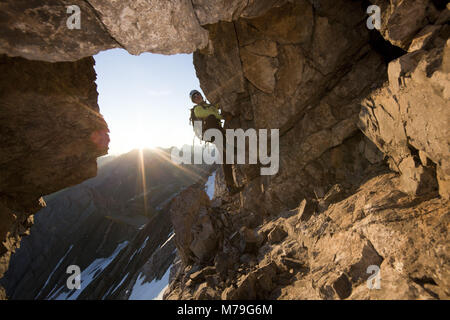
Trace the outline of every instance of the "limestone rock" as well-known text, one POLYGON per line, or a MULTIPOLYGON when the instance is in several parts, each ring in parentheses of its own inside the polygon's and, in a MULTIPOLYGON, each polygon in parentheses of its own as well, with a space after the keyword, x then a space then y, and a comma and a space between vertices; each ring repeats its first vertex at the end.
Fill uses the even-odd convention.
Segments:
MULTIPOLYGON (((431 300, 436 298, 436 294, 433 292, 437 289, 427 290, 426 285, 421 285, 418 283, 402 274, 402 272, 387 262, 383 262, 379 272, 380 278, 380 287, 368 290, 368 283, 362 284, 353 290, 350 299, 360 300, 367 299, 373 300, 376 299, 395 299, 410 300, 414 299, 425 300, 431 300)), ((445 292, 440 295, 445 297, 445 292)))
POLYGON ((45 202, 40 200, 41 196, 55 192, 69 186, 77 184, 96 175, 97 171, 96 158, 107 152, 109 140, 107 125, 99 111, 95 81, 94 61, 92 57, 73 62, 50 63, 26 60, 22 58, 11 58, 1 55, 0 60, 0 143, 0 244, 0 276, 7 269, 10 255, 20 243, 20 237, 28 233, 33 221, 31 215, 38 211, 45 202))
POLYGON ((217 234, 215 229, 209 216, 208 211, 205 207, 200 208, 197 219, 192 227, 192 235, 193 239, 189 247, 195 257, 199 259, 199 261, 207 261, 211 256, 217 244, 217 234))
POLYGON ((212 51, 199 51, 194 54, 193 60, 196 67, 198 77, 204 81, 200 81, 202 90, 209 101, 216 103, 223 107, 225 111, 232 112, 231 107, 238 97, 238 94, 244 91, 244 78, 241 68, 236 68, 236 66, 241 64, 240 59, 238 46, 233 23, 221 22, 214 25, 208 26, 210 43, 208 47, 212 51), (213 70, 221 72, 215 72, 213 76, 204 77, 200 70, 213 70))
POLYGON ((268 40, 262 39, 261 40, 257 40, 254 42, 244 47, 247 50, 251 53, 255 55, 261 55, 270 57, 274 58, 278 55, 277 42, 268 40))
MULTIPOLYGON (((226 126, 230 128, 278 128, 280 132, 280 170, 275 176, 261 177, 250 166, 236 165, 235 172, 243 191, 229 201, 239 206, 228 206, 232 229, 224 244, 216 250, 215 265, 222 280, 222 299, 355 299, 359 298, 428 299, 447 299, 449 278, 447 244, 448 212, 448 124, 448 75, 450 70, 447 9, 435 1, 371 1, 382 8, 382 29, 369 31, 364 23, 367 18, 366 7, 358 1, 298 1, 274 7, 255 17, 245 17, 245 7, 233 24, 222 22, 207 27, 210 33, 208 48, 194 53, 194 64, 203 89, 210 101, 221 103, 234 117, 226 126), (381 270, 381 288, 387 271, 385 289, 370 289, 367 285, 372 270, 381 270), (258 271, 266 264, 274 264, 276 277, 271 271, 258 271), (249 219, 251 212, 260 219, 249 219), (221 261, 227 266, 218 271, 221 261), (238 247, 241 255, 232 254, 238 247)), ((227 14, 240 12, 241 8, 234 0, 227 14)))
POLYGON ((411 44, 408 49, 408 52, 411 52, 416 51, 422 49, 430 43, 436 35, 439 30, 440 30, 440 26, 432 25, 428 25, 419 32, 414 38, 411 43, 411 44))
POLYGON ((185 190, 171 202, 170 215, 173 224, 175 235, 175 242, 183 263, 187 264, 197 257, 197 259, 205 258, 208 253, 209 243, 211 232, 211 228, 210 221, 207 217, 209 204, 209 199, 205 191, 194 186, 185 190), (202 224, 197 224, 200 213, 203 215, 203 221, 207 223, 204 233, 202 224), (197 238, 192 232, 192 229, 197 225, 199 230, 197 238))
POLYGON ((314 216, 309 220, 296 226, 298 237, 293 239, 289 237, 277 247, 265 254, 265 259, 280 257, 288 265, 279 269, 283 274, 293 268, 292 279, 272 293, 278 298, 303 299, 388 299, 427 299, 444 298, 448 296, 446 285, 449 273, 448 268, 440 262, 448 255, 444 249, 448 234, 440 232, 447 228, 449 216, 447 210, 448 202, 437 198, 417 202, 398 190, 399 179, 392 174, 385 174, 371 179, 360 187, 359 191, 347 198, 336 203, 318 216, 314 216), (290 257, 289 245, 294 239, 307 247, 307 257, 290 257), (379 270, 381 288, 368 288, 368 282, 373 281, 374 273, 368 270, 379 270), (417 226, 407 232, 412 225, 417 226), (387 203, 396 204, 388 207, 387 203))
POLYGON ((197 290, 194 295, 194 299, 199 300, 217 300, 220 298, 218 293, 210 287, 209 287, 207 283, 206 282, 201 284, 200 284, 197 290))
POLYGON ((224 0, 193 0, 192 3, 196 17, 201 25, 218 23, 216 22, 221 21, 225 21, 230 22, 240 15, 247 4, 246 1, 240 0, 234 0, 230 1, 224 0))
POLYGON ((205 279, 206 276, 214 274, 216 270, 215 269, 214 267, 207 267, 195 272, 190 274, 189 277, 193 282, 198 282, 205 279))
MULTIPOLYGON (((375 93, 363 103, 363 108, 360 115, 360 128, 377 146, 383 153, 392 159, 391 168, 402 173, 405 172, 405 180, 415 180, 419 184, 423 174, 415 171, 436 171, 430 174, 439 182, 441 196, 448 198, 447 176, 443 173, 448 171, 449 150, 441 141, 448 141, 450 135, 446 123, 450 115, 449 102, 445 88, 449 86, 449 78, 448 71, 443 63, 445 54, 448 50, 448 43, 442 48, 436 48, 429 51, 419 50, 405 55, 389 64, 389 84, 375 93), (418 157, 418 152, 424 152, 433 164, 427 169, 416 169, 412 157, 418 157), (436 170, 441 173, 437 178, 436 170), (423 128, 428 128, 424 132, 423 128)), ((427 177, 423 183, 433 188, 433 184, 427 177)), ((409 191, 414 192, 418 187, 411 187, 409 191)))
POLYGON ((345 194, 345 193, 342 186, 338 184, 336 184, 331 187, 329 191, 325 194, 323 198, 322 198, 318 201, 318 205, 319 209, 323 211, 327 209, 330 205, 331 204, 343 199, 345 194))
POLYGON ((97 169, 96 158, 107 152, 109 140, 107 125, 99 111, 95 81, 96 75, 93 68, 94 60, 90 58, 68 63, 50 63, 30 61, 19 58, 8 58, 2 55, 1 60, 2 88, 1 92, 2 114, 0 118, 1 126, 1 161, 2 165, 0 183, 2 193, 28 194, 37 199, 44 194, 49 194, 70 185, 75 184, 95 175, 97 169), (20 181, 28 182, 15 187, 20 181))
POLYGON ((272 8, 280 6, 287 2, 287 0, 259 0, 257 1, 253 0, 249 1, 241 0, 193 0, 192 2, 195 13, 201 25, 217 23, 219 21, 225 21, 230 22, 237 19, 240 16, 249 18, 250 17, 256 17, 261 15, 272 8))
POLYGON ((247 7, 242 11, 241 17, 249 18, 256 17, 260 16, 264 14, 269 10, 274 7, 276 7, 274 8, 280 7, 287 3, 290 0, 249 0, 247 3, 247 7))
POLYGON ((187 53, 206 46, 208 42, 207 37, 207 31, 201 27, 196 17, 192 6, 192 2, 187 0, 173 1, 160 0, 149 2, 145 0, 133 1, 115 1, 113 2, 105 0, 90 0, 89 2, 96 12, 98 12, 103 24, 107 29, 110 35, 120 43, 122 47, 132 54, 139 54, 143 52, 150 52, 166 54, 183 53, 187 53))
POLYGON ((409 156, 401 161, 399 165, 399 170, 401 173, 401 183, 400 187, 402 191, 411 194, 421 194, 429 192, 437 189, 436 171, 431 168, 422 166, 422 165, 416 163, 413 156, 409 156))
POLYGON ((277 70, 277 61, 269 57, 254 54, 244 47, 240 50, 240 54, 242 61, 244 76, 256 87, 260 90, 267 93, 272 93, 275 87, 275 74, 277 70))
POLYGON ((305 221, 307 221, 311 216, 315 212, 317 204, 313 203, 312 201, 308 201, 305 199, 303 199, 300 204, 298 208, 296 210, 300 220, 305 221))
POLYGON ((276 275, 276 267, 274 263, 271 263, 264 266, 258 268, 247 275, 242 276, 238 281, 237 288, 229 288, 224 291, 222 298, 235 300, 236 299, 242 300, 243 299, 247 300, 262 299, 266 297, 273 289, 273 280, 276 275))
POLYGON ((240 244, 240 250, 243 252, 253 252, 257 250, 261 245, 264 240, 264 236, 257 231, 258 230, 250 229, 245 226, 241 228, 239 232, 241 237, 240 244))
POLYGON ((436 14, 436 8, 432 2, 427 0, 410 1, 390 2, 382 0, 377 0, 372 3, 380 7, 381 17, 381 27, 380 31, 385 38, 395 45, 407 49, 414 35, 428 23, 428 19, 432 19, 436 14))
POLYGON ((273 244, 279 242, 284 239, 287 235, 286 231, 281 227, 277 225, 268 233, 268 241, 273 244))
POLYGON ((209 1, 200 0, 190 1, 186 0, 172 1, 161 0, 155 1, 117 1, 93 0, 87 1, 47 0, 39 3, 23 1, 7 1, 1 4, 1 10, 3 14, 0 31, 0 52, 12 56, 21 56, 28 59, 50 61, 52 62, 74 60, 93 55, 102 50, 119 47, 123 48, 132 54, 147 52, 167 54, 188 53, 204 48, 208 43, 208 31, 201 26, 219 22, 237 20, 240 16, 251 17, 258 16, 270 9, 282 5, 285 1, 276 0, 252 1, 234 0, 230 2, 221 0, 209 1), (78 11, 67 11, 70 6, 79 7, 80 29, 69 29, 67 25, 78 11))
POLYGON ((96 54, 100 51, 121 46, 112 38, 105 27, 99 19, 98 14, 87 1, 55 0, 36 1, 32 2, 21 0, 18 1, 3 1, 0 5, 2 16, 0 23, 0 53, 6 54, 10 56, 21 56, 31 60, 60 61, 76 60, 96 54), (67 23, 69 19, 75 12, 67 13, 68 7, 76 4, 80 10, 80 29, 69 29, 67 23))

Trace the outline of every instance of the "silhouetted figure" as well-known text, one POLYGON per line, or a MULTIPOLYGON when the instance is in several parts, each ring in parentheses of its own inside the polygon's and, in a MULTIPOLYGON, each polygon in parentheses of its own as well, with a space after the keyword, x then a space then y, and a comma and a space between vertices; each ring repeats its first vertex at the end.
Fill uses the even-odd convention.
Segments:
POLYGON ((208 142, 214 143, 221 154, 223 162, 222 166, 227 187, 229 193, 233 194, 239 191, 235 184, 232 171, 232 165, 226 163, 226 135, 220 121, 224 119, 228 122, 228 114, 222 115, 220 112, 220 108, 216 105, 209 104, 205 102, 200 92, 196 90, 192 90, 190 93, 190 98, 196 105, 191 110, 191 120, 192 124, 196 121, 202 121, 202 132, 195 134, 201 139, 203 139, 203 133, 209 129, 217 129, 222 133, 223 139, 223 145, 216 144, 214 140, 208 142))

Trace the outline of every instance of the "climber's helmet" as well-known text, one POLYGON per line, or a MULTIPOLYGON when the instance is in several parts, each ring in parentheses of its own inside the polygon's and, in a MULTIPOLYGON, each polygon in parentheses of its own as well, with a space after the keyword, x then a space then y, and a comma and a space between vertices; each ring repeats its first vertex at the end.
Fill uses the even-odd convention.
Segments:
POLYGON ((192 90, 189 94, 190 97, 193 102, 194 102, 194 99, 198 94, 201 98, 202 96, 200 92, 196 90, 192 90))

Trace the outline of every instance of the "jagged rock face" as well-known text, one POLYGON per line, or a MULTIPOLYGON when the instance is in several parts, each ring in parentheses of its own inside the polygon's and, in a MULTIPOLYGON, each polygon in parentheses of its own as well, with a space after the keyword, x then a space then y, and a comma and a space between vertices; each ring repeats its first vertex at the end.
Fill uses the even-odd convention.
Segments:
POLYGON ((186 0, 172 1, 159 0, 150 2, 145 0, 136 1, 132 0, 126 1, 92 0, 89 2, 94 10, 100 15, 103 24, 105 25, 112 37, 132 54, 139 54, 143 52, 151 52, 167 54, 172 54, 182 52, 193 52, 196 48, 205 46, 207 42, 207 32, 200 25, 197 20, 193 10, 191 1, 186 0))
POLYGON ((194 261, 207 261, 209 253, 215 249, 217 241, 215 229, 211 222, 209 209, 209 198, 203 190, 197 188, 191 187, 181 193, 177 198, 172 201, 169 213, 173 225, 175 230, 175 240, 181 259, 184 264, 188 264, 194 261))
MULTIPOLYGON (((450 54, 450 41, 446 44, 440 43, 441 46, 433 47, 429 50, 419 50, 407 54, 389 64, 389 80, 383 88, 373 93, 363 104, 360 126, 362 130, 377 146, 385 154, 389 156, 392 169, 402 174, 403 183, 401 189, 409 193, 420 193, 437 187, 436 178, 438 183, 441 196, 446 198, 450 196, 449 174, 450 170, 450 150, 445 142, 450 135, 448 124, 450 118, 449 97, 449 71, 448 58, 450 54)), ((448 28, 442 26, 443 31, 449 32, 448 28)), ((437 36, 435 42, 443 42, 437 36)))
POLYGON ((121 1, 97 0, 82 1, 54 0, 36 1, 14 0, 0 3, 1 18, 0 27, 0 53, 5 53, 11 56, 21 56, 31 60, 58 61, 75 60, 96 54, 100 51, 112 48, 122 47, 132 54, 147 52, 167 54, 190 53, 208 44, 208 33, 201 25, 216 23, 221 20, 230 21, 240 16, 249 17, 258 16, 272 7, 282 5, 287 0, 269 0, 259 1, 236 0, 232 1, 224 0, 207 1, 201 0, 157 0, 121 1), (78 6, 80 10, 80 29, 68 29, 67 22, 74 12, 67 13, 67 6, 78 6))
MULTIPOLYGON (((436 198, 434 194, 413 198, 399 190, 400 178, 394 174, 377 171, 366 176, 366 181, 356 189, 347 189, 335 185, 324 197, 319 199, 319 206, 310 216, 304 217, 306 207, 303 202, 298 208, 273 215, 256 229, 242 227, 240 231, 229 234, 226 228, 216 229, 217 237, 224 239, 208 253, 213 256, 213 263, 201 262, 178 266, 172 278, 170 286, 165 295, 166 299, 350 299, 449 299, 449 283, 448 252, 447 248, 449 219, 447 200, 436 198), (375 281, 373 275, 380 276, 380 288, 375 281)), ((230 230, 236 230, 240 224, 233 220, 236 211, 226 215, 219 215, 225 207, 215 207, 210 217, 213 222, 232 226, 230 230)), ((178 201, 186 201, 193 198, 188 194, 180 194, 178 201)), ((174 230, 176 235, 181 231, 178 224, 174 230)), ((179 254, 187 249, 178 247, 179 254)))
POLYGON ((445 9, 444 1, 432 1, 426 0, 404 1, 373 0, 372 3, 380 7, 381 19, 381 26, 380 31, 384 38, 388 40, 393 44, 406 50, 407 50, 416 34, 425 27, 431 23, 431 24, 435 23, 439 16, 440 10, 445 9))
MULTIPOLYGON (((212 209, 214 218, 223 209, 233 232, 219 235, 223 239, 208 255, 215 255, 213 261, 192 262, 177 268, 169 289, 164 296, 168 299, 267 299, 449 299, 448 284, 450 273, 447 266, 448 218, 448 109, 448 10, 429 1, 378 3, 384 10, 381 34, 387 42, 365 27, 365 4, 346 1, 323 1, 317 2, 298 1, 268 10, 262 16, 208 25, 210 41, 207 47, 194 53, 194 62, 201 85, 209 100, 220 104, 234 115, 230 128, 280 128, 280 172, 272 177, 259 177, 254 166, 235 165, 236 178, 244 187, 239 198, 212 209), (381 289, 370 290, 366 282, 374 265, 380 269, 381 289), (400 175, 389 173, 383 158, 388 160, 389 167, 400 175)), ((220 190, 216 197, 228 198, 220 190)))
POLYGON ((95 82, 96 77, 93 58, 87 58, 76 62, 60 63, 50 63, 29 61, 19 58, 9 58, 2 56, 1 72, 2 76, 1 104, 2 108, 1 123, 1 157, 2 161, 0 187, 2 194, 23 194, 37 198, 44 194, 49 194, 66 186, 78 183, 96 174, 96 158, 106 153, 108 149, 108 129, 105 121, 99 112, 95 82))
POLYGON ((278 7, 289 1, 287 0, 253 0, 249 1, 235 0, 193 0, 192 2, 194 10, 198 20, 201 25, 213 24, 219 21, 226 21, 230 22, 240 17, 255 17, 264 13, 272 7, 278 7))
POLYGON ((0 5, 1 18, 0 23, 0 52, 12 56, 21 56, 30 60, 61 61, 77 60, 81 58, 93 55, 102 50, 121 46, 111 36, 88 1, 53 0, 35 1, 20 0, 18 1, 3 1, 0 5), (68 29, 66 22, 72 14, 67 14, 67 6, 75 5, 80 7, 81 29, 68 29))
POLYGON ((50 63, 26 60, 22 58, 9 58, 3 55, 0 58, 0 106, 1 110, 0 121, 0 199, 1 226, 0 230, 1 248, 0 274, 4 273, 8 265, 10 255, 18 245, 22 235, 26 234, 32 223, 32 214, 39 210, 44 202, 38 200, 42 196, 81 182, 97 174, 96 158, 106 153, 109 141, 107 124, 99 113, 95 80, 96 76, 93 67, 93 58, 88 58, 73 62, 50 63))
POLYGON ((322 189, 338 181, 357 181, 357 177, 371 162, 358 149, 370 148, 371 143, 358 134, 357 121, 360 108, 359 100, 368 95, 374 86, 382 84, 386 79, 386 69, 383 57, 372 49, 368 29, 362 23, 365 13, 359 3, 340 3, 335 8, 326 2, 316 9, 307 1, 297 1, 270 10, 260 17, 249 19, 241 18, 234 22, 222 22, 208 27, 211 41, 207 48, 194 54, 194 62, 201 85, 209 100, 223 105, 226 110, 234 114, 234 119, 230 126, 236 128, 280 128, 280 170, 277 176, 262 179, 254 176, 254 170, 248 166, 239 166, 237 175, 241 182, 249 186, 243 193, 243 206, 250 210, 277 212, 280 208, 277 202, 288 206, 295 206, 302 197, 314 195, 314 188, 322 189), (348 12, 352 12, 354 20, 347 19, 348 12), (260 196, 263 188, 265 196, 260 196))
POLYGON ((400 39, 409 53, 396 49, 376 38, 376 31, 368 31, 365 24, 365 8, 359 3, 330 2, 325 1, 314 7, 306 0, 272 9, 257 18, 249 19, 241 18, 229 23, 223 22, 208 26, 210 42, 207 48, 195 53, 194 62, 201 85, 209 100, 220 104, 235 116, 229 126, 233 128, 280 128, 280 171, 278 175, 265 179, 257 178, 250 166, 239 166, 237 175, 241 182, 249 186, 243 194, 243 206, 250 210, 274 212, 281 209, 276 202, 294 206, 303 196, 311 196, 336 182, 357 184, 364 169, 382 158, 372 143, 393 160, 392 169, 402 173, 402 190, 409 193, 421 193, 433 190, 439 186, 441 196, 448 197, 448 143, 449 136, 446 123, 448 118, 448 71, 445 63, 447 48, 445 41, 448 37, 448 9, 440 11, 429 1, 408 2, 389 9, 392 16, 382 18, 387 22, 380 31, 387 40, 400 39), (406 29, 410 21, 403 26, 402 16, 436 23, 431 25, 414 23, 414 29, 406 29), (357 123, 370 141, 362 138, 358 131, 357 123), (419 163, 419 151, 425 161, 425 165, 419 163), (390 62, 387 69, 385 63, 403 54, 401 58, 390 62), (363 111, 360 116, 361 102, 365 98, 363 111), (411 155, 411 147, 417 155, 411 155), (385 88, 373 92, 378 87, 385 88))

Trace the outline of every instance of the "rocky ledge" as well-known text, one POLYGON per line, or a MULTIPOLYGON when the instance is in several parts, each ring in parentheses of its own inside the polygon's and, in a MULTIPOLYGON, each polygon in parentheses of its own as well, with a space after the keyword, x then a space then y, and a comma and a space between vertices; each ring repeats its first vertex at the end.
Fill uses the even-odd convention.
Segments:
POLYGON ((171 272, 170 286, 165 295, 165 299, 437 299, 449 299, 448 226, 450 219, 448 212, 449 201, 438 198, 432 193, 417 197, 411 197, 399 190, 401 180, 396 174, 379 171, 367 173, 366 180, 357 190, 346 189, 339 185, 333 186, 323 198, 301 201, 297 208, 267 217, 262 221, 257 221, 254 215, 238 209, 239 203, 226 203, 219 205, 220 199, 210 202, 203 190, 192 188, 184 192, 172 203, 171 216, 175 230, 175 240, 179 257, 171 272), (368 279, 379 275, 379 288, 374 280, 368 279))

